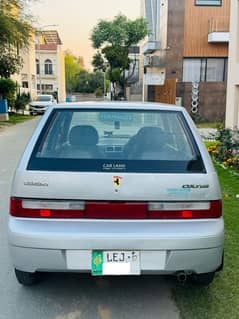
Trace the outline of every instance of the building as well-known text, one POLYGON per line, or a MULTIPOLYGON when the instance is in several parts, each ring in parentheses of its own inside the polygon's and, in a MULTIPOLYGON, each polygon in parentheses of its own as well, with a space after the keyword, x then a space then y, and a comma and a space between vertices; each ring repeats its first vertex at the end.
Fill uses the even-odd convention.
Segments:
POLYGON ((177 103, 185 106, 190 113, 194 113, 195 117, 202 120, 223 120, 225 115, 226 101, 226 85, 228 62, 229 24, 230 0, 144 0, 145 16, 148 22, 150 34, 149 38, 145 46, 144 52, 146 60, 146 70, 145 83, 147 86, 146 94, 147 100, 160 102, 177 103), (147 75, 153 73, 153 75, 147 75))
POLYGON ((38 31, 37 35, 37 39, 35 47, 36 51, 36 60, 37 86, 37 90, 38 94, 53 94, 59 102, 63 102, 66 100, 65 77, 65 68, 64 53, 62 49, 62 42, 57 31, 53 30, 49 30, 47 31, 38 31))
POLYGON ((229 58, 228 78, 227 93, 226 119, 226 127, 232 129, 236 128, 239 129, 239 40, 238 36, 239 32, 239 23, 238 25, 239 17, 239 2, 234 0, 235 1, 231 1, 230 32, 229 58))
POLYGON ((36 76, 35 57, 35 47, 34 38, 27 49, 22 49, 20 54, 23 60, 23 67, 19 76, 18 77, 18 81, 20 90, 20 94, 21 93, 25 92, 30 94, 31 98, 35 98, 37 94, 37 80, 36 76))

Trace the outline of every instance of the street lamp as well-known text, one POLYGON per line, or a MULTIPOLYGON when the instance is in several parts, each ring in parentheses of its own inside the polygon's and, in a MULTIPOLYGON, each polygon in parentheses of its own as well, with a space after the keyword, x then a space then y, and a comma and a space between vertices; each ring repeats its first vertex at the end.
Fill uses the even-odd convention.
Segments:
POLYGON ((55 24, 50 24, 48 25, 44 25, 40 27, 38 27, 37 32, 38 33, 41 35, 37 37, 37 45, 38 53, 39 69, 39 76, 38 76, 40 91, 39 89, 40 93, 41 94, 42 94, 42 90, 41 77, 41 55, 40 48, 41 50, 40 44, 41 46, 40 39, 40 38, 42 34, 44 28, 52 27, 56 27, 59 25, 55 24))
POLYGON ((103 71, 104 80, 103 78, 104 84, 104 92, 103 90, 104 96, 104 100, 106 100, 106 70, 103 71))
POLYGON ((106 76, 107 70, 109 66, 109 63, 105 62, 107 63, 104 63, 104 66, 102 71, 103 75, 103 79, 104 83, 103 82, 104 86, 104 100, 106 100, 107 92, 106 76))

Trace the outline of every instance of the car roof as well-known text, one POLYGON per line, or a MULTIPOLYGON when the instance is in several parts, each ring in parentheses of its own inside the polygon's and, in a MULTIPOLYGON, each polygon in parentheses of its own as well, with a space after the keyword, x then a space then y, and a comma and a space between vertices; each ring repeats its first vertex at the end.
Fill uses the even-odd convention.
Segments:
POLYGON ((127 102, 114 102, 111 101, 107 102, 99 102, 91 101, 93 102, 88 101, 90 102, 77 102, 58 104, 52 107, 55 109, 62 109, 71 108, 82 109, 80 108, 89 109, 93 109, 97 108, 106 109, 122 109, 129 110, 127 109, 140 110, 158 110, 179 111, 185 111, 185 108, 176 105, 159 103, 127 102))

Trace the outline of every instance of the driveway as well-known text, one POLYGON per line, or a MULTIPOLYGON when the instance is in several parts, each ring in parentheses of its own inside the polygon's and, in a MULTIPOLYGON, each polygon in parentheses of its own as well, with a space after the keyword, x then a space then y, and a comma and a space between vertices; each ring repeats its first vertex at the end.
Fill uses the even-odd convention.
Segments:
POLYGON ((179 313, 171 295, 171 289, 173 285, 177 282, 171 279, 157 276, 153 277, 131 277, 93 278, 89 275, 71 274, 49 274, 45 275, 45 281, 35 287, 27 288, 21 286, 16 282, 8 253, 7 244, 7 228, 8 208, 10 185, 14 170, 25 145, 39 119, 35 119, 13 127, 9 127, 0 133, 0 247, 1 255, 0 260, 0 289, 1 293, 0 304, 0 319, 99 319, 129 319, 133 318, 142 319, 179 319, 179 313))

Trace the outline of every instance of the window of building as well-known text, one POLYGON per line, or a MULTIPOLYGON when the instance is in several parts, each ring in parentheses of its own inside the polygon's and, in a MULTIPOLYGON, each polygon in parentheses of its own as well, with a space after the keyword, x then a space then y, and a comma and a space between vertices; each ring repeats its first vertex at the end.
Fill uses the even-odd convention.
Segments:
POLYGON ((39 59, 36 59, 36 74, 40 74, 40 64, 39 59))
POLYGON ((28 81, 22 81, 22 87, 24 88, 28 88, 29 86, 28 85, 28 81))
MULTIPOLYGON (((53 85, 51 84, 42 84, 41 87, 41 91, 44 92, 48 92, 53 91, 53 85)), ((37 90, 40 91, 40 84, 37 84, 37 90)))
POLYGON ((47 91, 53 91, 53 85, 51 84, 46 84, 44 89, 47 91))
POLYGON ((50 59, 46 59, 48 60, 45 60, 45 74, 48 75, 52 75, 53 73, 53 68, 52 61, 50 59))
POLYGON ((224 81, 224 66, 225 62, 224 59, 217 59, 212 58, 207 60, 207 64, 206 81, 224 81))
POLYGON ((183 68, 183 81, 186 82, 198 82, 200 81, 201 67, 201 59, 200 59, 194 58, 196 59, 184 59, 183 68))
POLYGON ((221 6, 222 4, 222 0, 195 0, 195 5, 200 6, 221 6))
POLYGON ((228 58, 185 58, 183 64, 183 82, 221 82, 226 81, 227 77, 228 58))

